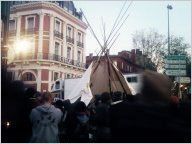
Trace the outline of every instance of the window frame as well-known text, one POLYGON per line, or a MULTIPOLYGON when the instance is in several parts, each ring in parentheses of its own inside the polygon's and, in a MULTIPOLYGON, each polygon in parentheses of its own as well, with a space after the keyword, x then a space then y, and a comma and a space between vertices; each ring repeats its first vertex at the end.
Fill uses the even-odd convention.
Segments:
POLYGON ((78 37, 78 42, 81 42, 82 44, 82 33, 78 31, 77 35, 78 37), (80 34, 80 35, 79 36, 79 34, 80 34))
POLYGON ((59 72, 54 72, 53 79, 55 82, 58 78, 59 80, 59 72), (57 74, 57 78, 55 77, 57 74), (56 79, 55 80, 55 78, 56 78, 56 79))
POLYGON ((78 50, 77 55, 77 61, 80 62, 81 62, 81 52, 82 51, 78 50))
POLYGON ((9 31, 13 31, 16 30, 16 19, 10 19, 9 22, 9 31), (14 21, 14 29, 11 30, 10 27, 10 21, 14 21))
POLYGON ((67 49, 67 59, 72 59, 71 56, 71 54, 72 48, 68 46, 67 49), (70 53, 68 55, 68 49, 70 49, 70 53), (69 56, 69 57, 68 58, 68 56, 69 56))
POLYGON ((25 21, 25 29, 34 29, 35 27, 35 17, 37 16, 33 15, 29 15, 31 16, 26 16, 25 21), (33 18, 34 21, 33 26, 34 27, 30 28, 28 26, 28 20, 29 18, 33 18))
POLYGON ((55 18, 54 26, 54 30, 57 31, 61 33, 61 24, 62 24, 61 20, 60 20, 57 18, 55 18), (60 23, 59 27, 59 31, 57 30, 56 29, 56 23, 59 22, 60 23))
POLYGON ((71 38, 74 38, 74 29, 71 25, 67 25, 67 36, 71 38), (70 29, 70 36, 69 33, 69 27, 70 29))
POLYGON ((54 46, 54 54, 56 55, 60 55, 60 51, 59 53, 60 49, 60 43, 57 41, 55 41, 54 46), (56 53, 56 43, 58 43, 58 53, 56 53))

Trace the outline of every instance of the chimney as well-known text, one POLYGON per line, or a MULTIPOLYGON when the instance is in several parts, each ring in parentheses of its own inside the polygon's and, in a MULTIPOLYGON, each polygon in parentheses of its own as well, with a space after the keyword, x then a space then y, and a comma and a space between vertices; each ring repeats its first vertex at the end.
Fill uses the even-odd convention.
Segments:
POLYGON ((139 50, 141 49, 136 49, 136 54, 141 55, 142 55, 142 51, 139 50))
POLYGON ((132 49, 131 52, 133 54, 135 54, 135 49, 132 49))

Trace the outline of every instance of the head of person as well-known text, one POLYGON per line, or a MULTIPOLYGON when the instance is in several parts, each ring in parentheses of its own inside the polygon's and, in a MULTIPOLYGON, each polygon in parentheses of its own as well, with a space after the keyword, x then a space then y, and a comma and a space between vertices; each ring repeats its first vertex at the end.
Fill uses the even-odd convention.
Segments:
POLYGON ((107 104, 109 104, 111 102, 111 98, 109 93, 108 92, 104 92, 103 94, 102 92, 101 98, 101 102, 107 104))
POLYGON ((63 102, 64 109, 68 111, 69 110, 71 109, 71 104, 69 99, 65 100, 63 102))
POLYGON ((32 98, 33 99, 35 94, 38 92, 32 87, 30 87, 26 89, 25 94, 27 98, 31 99, 32 98))
POLYGON ((80 101, 78 102, 77 103, 75 107, 75 111, 78 113, 86 112, 87 110, 87 108, 84 102, 80 101))
POLYGON ((142 94, 141 96, 144 100, 152 102, 153 101, 165 102, 169 102, 171 97, 171 86, 172 84, 170 79, 166 76, 162 74, 152 71, 145 70, 143 74, 143 79, 142 94))
POLYGON ((43 92, 42 97, 41 99, 43 104, 46 103, 50 103, 50 105, 53 101, 53 98, 52 93, 48 92, 43 92))
POLYGON ((64 109, 63 101, 61 100, 57 100, 55 103, 55 107, 56 107, 63 111, 64 109))

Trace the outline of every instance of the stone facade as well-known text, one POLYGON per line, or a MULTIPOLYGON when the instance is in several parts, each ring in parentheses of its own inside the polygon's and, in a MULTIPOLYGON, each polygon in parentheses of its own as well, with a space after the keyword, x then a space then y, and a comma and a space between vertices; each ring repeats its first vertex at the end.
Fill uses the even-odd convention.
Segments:
POLYGON ((30 85, 34 87, 39 91, 50 91, 52 85, 56 79, 61 78, 70 78, 81 77, 85 70, 85 40, 87 25, 78 17, 68 11, 56 3, 50 2, 44 2, 36 1, 38 2, 21 3, 23 4, 12 5, 11 10, 10 21, 9 40, 8 63, 9 65, 8 70, 11 74, 13 80, 23 80, 25 84, 30 85), (19 53, 16 49, 16 43, 23 40, 28 41, 27 45, 19 46, 24 48, 28 46, 28 50, 25 53, 21 50, 19 53))

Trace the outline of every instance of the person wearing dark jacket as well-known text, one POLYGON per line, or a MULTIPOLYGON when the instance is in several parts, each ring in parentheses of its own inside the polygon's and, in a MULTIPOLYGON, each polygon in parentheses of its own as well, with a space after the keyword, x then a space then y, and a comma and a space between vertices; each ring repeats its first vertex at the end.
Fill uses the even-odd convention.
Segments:
POLYGON ((108 142, 110 138, 110 134, 109 121, 109 108, 111 100, 110 97, 109 93, 106 92, 101 95, 101 103, 98 104, 96 108, 95 120, 96 124, 96 142, 108 142))
POLYGON ((170 99, 171 85, 169 79, 165 76, 154 72, 146 71, 143 75, 143 82, 142 95, 138 95, 137 101, 131 101, 127 100, 112 106, 111 105, 110 112, 110 116, 111 138, 111 142, 119 142, 144 143, 142 142, 149 143, 155 143, 159 142, 161 143, 168 142, 175 143, 182 142, 180 143, 186 142, 190 142, 190 129, 189 120, 190 122, 189 114, 190 110, 188 108, 188 114, 181 115, 182 111, 185 109, 183 108, 174 109, 175 113, 170 106, 170 99))
POLYGON ((87 110, 87 108, 84 102, 80 101, 74 105, 74 107, 73 111, 69 114, 67 119, 68 119, 66 123, 67 123, 67 133, 69 140, 68 142, 79 143, 84 143, 89 142, 89 116, 87 110))

